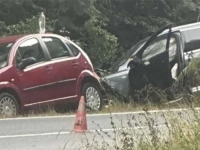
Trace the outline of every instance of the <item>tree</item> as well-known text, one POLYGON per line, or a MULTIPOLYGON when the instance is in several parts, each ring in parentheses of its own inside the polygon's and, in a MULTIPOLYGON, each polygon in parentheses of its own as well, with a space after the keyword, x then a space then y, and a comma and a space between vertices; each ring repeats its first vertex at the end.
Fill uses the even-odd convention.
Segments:
POLYGON ((199 0, 147 0, 102 0, 97 0, 95 5, 98 10, 103 13, 104 17, 108 19, 108 25, 106 29, 113 34, 119 39, 119 43, 123 46, 124 49, 129 49, 133 44, 141 39, 150 35, 161 27, 169 23, 173 23, 177 25, 194 22, 196 22, 197 17, 198 13, 199 0))
POLYGON ((125 52, 133 45, 140 40, 150 35, 161 27, 169 23, 173 23, 177 25, 189 23, 198 21, 196 20, 200 12, 199 9, 200 0, 0 0, 0 35, 5 35, 27 33, 36 33, 38 28, 37 16, 41 11, 45 12, 45 16, 49 19, 47 28, 54 33, 63 35, 64 36, 68 36, 73 40, 81 42, 81 47, 87 52, 95 65, 96 66, 101 66, 106 62, 112 63, 119 53, 121 57, 121 49, 125 52))

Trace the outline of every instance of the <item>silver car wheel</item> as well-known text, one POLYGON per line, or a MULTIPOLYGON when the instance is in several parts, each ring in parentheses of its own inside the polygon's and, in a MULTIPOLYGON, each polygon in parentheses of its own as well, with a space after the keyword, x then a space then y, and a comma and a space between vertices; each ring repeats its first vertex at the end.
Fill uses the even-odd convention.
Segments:
POLYGON ((93 87, 88 87, 86 91, 86 106, 93 110, 95 110, 95 111, 100 109, 101 104, 101 100, 99 92, 93 87))
POLYGON ((11 117, 16 116, 17 112, 17 108, 15 102, 12 100, 13 99, 7 96, 6 96, 1 99, 0 100, 0 114, 4 117, 11 117))

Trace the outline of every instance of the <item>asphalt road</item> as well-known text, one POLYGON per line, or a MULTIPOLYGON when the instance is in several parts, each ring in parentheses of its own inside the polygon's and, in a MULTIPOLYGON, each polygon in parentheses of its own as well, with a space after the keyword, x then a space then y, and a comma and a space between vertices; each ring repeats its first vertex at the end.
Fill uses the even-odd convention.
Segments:
POLYGON ((66 116, 44 117, 21 118, 11 119, 0 119, 0 149, 3 150, 58 150, 66 149, 67 150, 72 150, 80 148, 82 150, 87 148, 82 146, 90 146, 86 144, 102 146, 105 142, 111 144, 115 143, 112 138, 116 136, 117 133, 112 131, 117 130, 124 128, 129 128, 130 131, 134 131, 134 134, 141 135, 148 132, 149 123, 154 127, 160 130, 159 133, 167 136, 166 120, 165 118, 170 115, 173 116, 177 115, 186 119, 191 119, 192 110, 191 112, 180 110, 173 110, 172 112, 164 111, 153 111, 149 113, 140 112, 116 113, 118 114, 87 115, 87 120, 88 132, 84 134, 76 133, 72 132, 75 120, 75 116, 66 116), (113 122, 114 126, 110 123, 113 122))

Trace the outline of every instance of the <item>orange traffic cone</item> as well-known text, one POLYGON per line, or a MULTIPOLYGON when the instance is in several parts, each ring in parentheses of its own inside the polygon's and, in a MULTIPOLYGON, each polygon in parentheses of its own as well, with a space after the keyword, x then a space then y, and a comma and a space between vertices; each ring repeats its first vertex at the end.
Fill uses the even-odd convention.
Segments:
POLYGON ((78 109, 77 112, 74 126, 74 130, 72 131, 76 132, 81 133, 86 131, 87 129, 86 113, 85 106, 85 101, 84 96, 81 96, 79 103, 78 109))

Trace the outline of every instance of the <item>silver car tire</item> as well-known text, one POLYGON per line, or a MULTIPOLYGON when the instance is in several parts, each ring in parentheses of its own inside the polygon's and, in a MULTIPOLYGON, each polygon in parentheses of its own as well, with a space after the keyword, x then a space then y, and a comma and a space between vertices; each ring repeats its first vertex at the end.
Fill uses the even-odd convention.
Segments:
POLYGON ((16 117, 18 115, 19 111, 19 106, 15 97, 12 95, 8 93, 1 93, 0 96, 0 116, 3 117, 9 118, 14 117, 16 117))
POLYGON ((96 84, 91 83, 87 83, 83 85, 82 90, 82 95, 86 96, 85 97, 86 105, 86 107, 94 111, 98 111, 101 110, 102 104, 102 100, 100 90, 94 85, 96 84))

